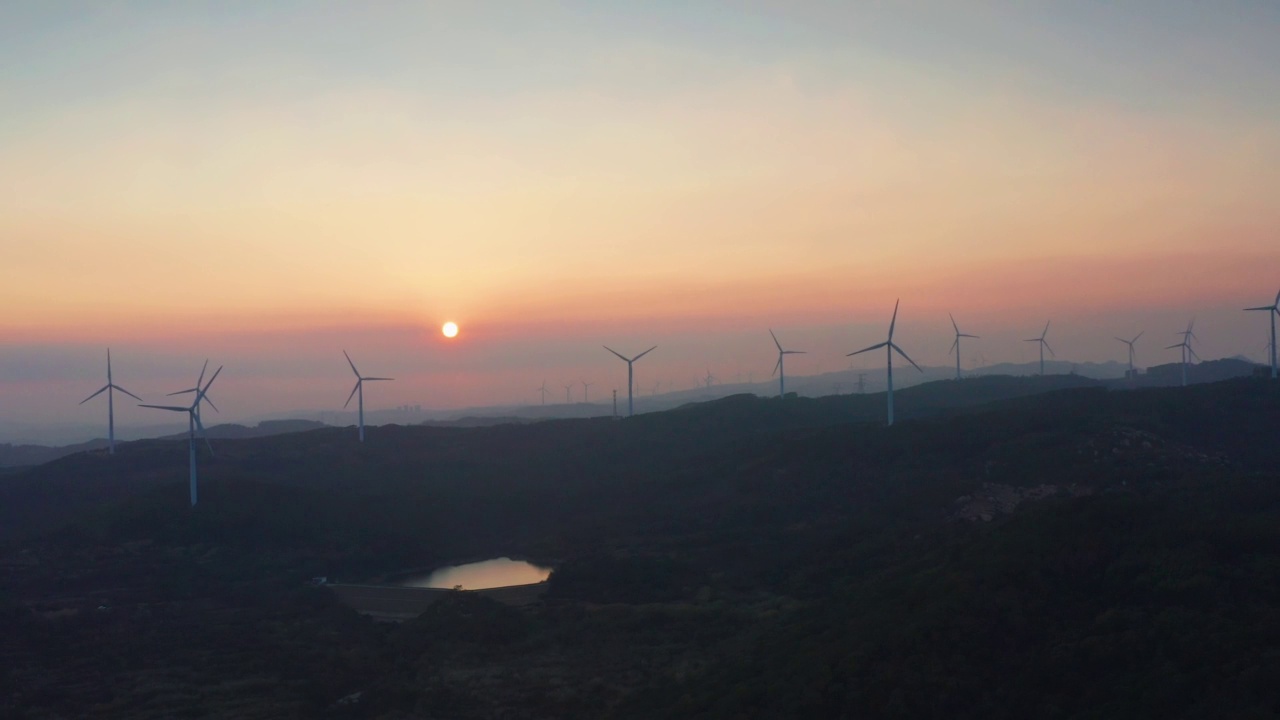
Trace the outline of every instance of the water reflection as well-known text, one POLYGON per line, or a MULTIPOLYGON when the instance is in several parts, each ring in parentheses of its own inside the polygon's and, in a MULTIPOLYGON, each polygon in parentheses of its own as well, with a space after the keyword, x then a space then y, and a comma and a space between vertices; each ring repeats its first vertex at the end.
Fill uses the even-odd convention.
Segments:
POLYGON ((400 584, 411 587, 450 588, 460 586, 464 589, 471 590, 533 584, 546 580, 551 572, 551 568, 542 567, 523 561, 516 561, 506 557, 479 562, 439 568, 427 575, 412 576, 404 579, 400 584))

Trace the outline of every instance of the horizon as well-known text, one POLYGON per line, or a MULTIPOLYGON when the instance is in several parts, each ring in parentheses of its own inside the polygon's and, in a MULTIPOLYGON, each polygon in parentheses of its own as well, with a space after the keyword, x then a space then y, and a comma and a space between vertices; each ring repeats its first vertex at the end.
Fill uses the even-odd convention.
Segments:
MULTIPOLYGON (((149 400, 191 385, 205 360, 227 367, 210 392, 227 421, 305 409, 339 411, 354 382, 343 349, 364 374, 394 377, 366 393, 369 411, 416 404, 434 410, 538 404, 541 381, 561 400, 564 383, 589 381, 602 401, 626 383, 626 366, 600 346, 630 355, 659 346, 636 365, 637 398, 656 380, 686 389, 708 369, 727 384, 740 375, 764 383, 777 358, 769 328, 788 350, 787 379, 883 365, 882 358, 844 355, 884 339, 895 300, 902 299, 894 340, 921 366, 952 368, 950 312, 964 333, 963 367, 1035 361, 1034 338, 1047 321, 1056 361, 1124 363, 1128 349, 1114 338, 1145 332, 1136 349, 1139 368, 1177 362, 1177 334, 1194 317, 1202 357, 1266 360, 1267 320, 1243 309, 1271 302, 1280 283, 1280 159, 1279 8, 1240 1, 1208 8, 1185 2, 1103 7, 931 8, 680 4, 604 4, 345 7, 284 2, 202 9, 132 1, 105 7, 16 6, 0 9, 0 63, 21 71, 0 74, 0 232, 12 277, 0 290, 0 424, 105 425, 104 398, 76 405, 104 384, 106 348, 111 347, 115 383, 149 400), (457 339, 440 335, 445 321, 459 323, 457 339)), ((165 415, 129 403, 115 408, 120 426, 164 425, 165 415)))

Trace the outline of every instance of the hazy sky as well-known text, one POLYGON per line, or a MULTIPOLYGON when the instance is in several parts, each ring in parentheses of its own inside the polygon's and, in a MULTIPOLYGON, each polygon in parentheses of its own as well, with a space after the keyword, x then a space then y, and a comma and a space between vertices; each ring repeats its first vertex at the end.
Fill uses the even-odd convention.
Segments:
MULTIPOLYGON (((659 344, 636 373, 687 387, 709 365, 720 377, 766 376, 776 360, 766 327, 807 354, 788 366, 799 375, 850 366, 843 354, 881 340, 895 298, 902 297, 899 343, 921 364, 947 364, 951 311, 979 340, 964 361, 1032 360, 1031 338, 1049 317, 1058 356, 1079 361, 1124 358, 1114 335, 1147 330, 1139 364, 1173 361, 1174 333, 1195 315, 1204 357, 1264 355, 1265 317, 1238 309, 1268 301, 1280 287, 1280 3, 1256 2, 547 2, 299 2, 15 2, 0 4, 0 421, 96 422, 103 410, 74 404, 102 384, 104 348, 113 347, 118 383, 148 398, 190 385, 205 356, 227 365, 218 387, 224 419, 294 408, 339 408, 350 389, 345 347, 365 372, 399 378, 369 394, 370 407, 415 403, 433 407, 536 400, 539 382, 596 381, 595 391, 625 384, 625 366, 598 346, 631 353, 659 344), (438 335, 447 318, 463 327, 452 343, 438 335)), ((128 406, 121 421, 146 422, 155 414, 128 406)))

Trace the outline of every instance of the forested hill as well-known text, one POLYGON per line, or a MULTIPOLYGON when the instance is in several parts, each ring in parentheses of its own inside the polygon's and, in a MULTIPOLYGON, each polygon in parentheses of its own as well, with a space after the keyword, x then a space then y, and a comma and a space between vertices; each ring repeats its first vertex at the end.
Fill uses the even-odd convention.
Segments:
POLYGON ((361 446, 348 428, 215 443, 216 457, 201 448, 202 503, 186 508, 185 442, 130 443, 115 458, 87 452, 0 480, 0 617, 0 695, 40 716, 159 717, 194 710, 248 717, 713 717, 1271 717, 1280 708, 1280 529, 1280 388, 1259 378, 1188 387, 1113 391, 1077 377, 938 382, 898 393, 899 424, 883 427, 884 395, 786 399, 739 396, 623 420, 571 420, 476 428, 381 427, 361 446), (315 575, 370 582, 389 572, 501 555, 534 558, 556 567, 542 603, 519 611, 464 593, 401 626, 365 622, 304 580, 315 575))

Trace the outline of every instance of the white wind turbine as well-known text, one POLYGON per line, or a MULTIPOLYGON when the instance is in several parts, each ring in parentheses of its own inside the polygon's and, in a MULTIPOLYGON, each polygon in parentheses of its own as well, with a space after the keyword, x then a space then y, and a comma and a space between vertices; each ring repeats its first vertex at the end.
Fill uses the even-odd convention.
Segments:
POLYGON ((887 425, 891 426, 894 421, 893 386, 892 359, 894 350, 898 353, 923 374, 923 371, 904 351, 893 342, 893 336, 898 308, 898 301, 896 301, 887 341, 883 342, 846 355, 849 357, 883 347, 886 348, 887 360, 887 425))
POLYGON ((589 383, 585 381, 581 382, 584 388, 584 403, 589 403, 589 387, 595 383, 589 383))
POLYGON ((956 380, 961 379, 961 365, 960 342, 960 337, 968 338, 979 339, 979 336, 961 333, 958 328, 953 316, 949 312, 949 317, 953 325, 955 332, 955 339, 949 353, 954 352, 956 359, 956 380))
POLYGON ((1143 335, 1145 331, 1139 333, 1129 340, 1118 337, 1114 338, 1128 346, 1128 364, 1130 381, 1131 385, 1136 383, 1135 356, 1136 358, 1135 345, 1136 341, 1143 335))
POLYGON ((566 404, 571 404, 571 391, 574 384, 570 383, 563 385, 566 392, 566 404))
POLYGON ((210 398, 209 398, 201 392, 201 386, 209 361, 206 359, 199 376, 197 382, 193 388, 182 390, 167 394, 166 396, 174 396, 186 394, 195 393, 200 397, 200 401, 196 403, 195 410, 198 420, 200 415, 202 405, 207 404, 215 410, 215 412, 220 412, 210 398))
POLYGON ((779 398, 785 398, 785 380, 784 357, 788 354, 806 354, 806 351, 784 350, 776 336, 770 328, 769 332, 778 350, 778 360, 773 372, 779 376, 779 398))
POLYGON ((1039 373, 1042 377, 1045 373, 1044 364, 1044 353, 1045 349, 1049 350, 1051 356, 1056 357, 1056 355, 1046 341, 1047 331, 1049 327, 1050 321, 1047 321, 1045 327, 1040 336, 1036 338, 1026 339, 1025 342, 1037 342, 1039 345, 1039 373))
POLYGON ((1270 362, 1271 378, 1276 380, 1277 376, 1276 322, 1276 316, 1280 314, 1280 292, 1278 292, 1272 305, 1268 306, 1255 307, 1244 309, 1247 311, 1267 311, 1270 321, 1270 362))
POLYGON ((78 404, 82 405, 105 391, 108 393, 108 406, 109 428, 108 436, 109 444, 109 454, 114 454, 114 424, 113 391, 117 390, 141 402, 141 398, 113 383, 111 365, 110 350, 107 349, 107 384, 78 404))
POLYGON ((628 367, 628 418, 634 415, 633 395, 633 363, 658 347, 654 346, 632 358, 628 358, 613 350, 607 346, 601 346, 608 351, 626 362, 628 367))
POLYGON ((1189 322, 1186 332, 1177 333, 1183 337, 1183 342, 1174 345, 1168 346, 1164 349, 1169 349, 1180 348, 1181 352, 1181 380, 1184 387, 1187 385, 1187 366, 1190 359, 1199 359, 1191 345, 1191 340, 1197 339, 1193 332, 1193 328, 1194 320, 1189 322))
POLYGON ((541 386, 537 389, 541 394, 541 404, 545 406, 545 401, 548 390, 546 386, 545 380, 543 380, 541 386))
POLYGON ((368 381, 390 381, 394 378, 382 377, 362 377, 353 362, 344 349, 344 354, 356 377, 357 381, 343 408, 347 408, 352 398, 358 394, 358 415, 359 441, 364 442, 365 433, 363 401, 363 382, 368 381))
POLYGON ((187 407, 141 404, 140 407, 144 407, 179 412, 186 412, 189 416, 189 483, 190 501, 192 508, 197 504, 198 496, 195 434, 198 428, 212 455, 213 451, 208 439, 201 421, 198 409, 202 401, 206 401, 205 394, 223 368, 220 366, 207 383, 201 388, 196 388, 196 396, 191 406, 187 407))

